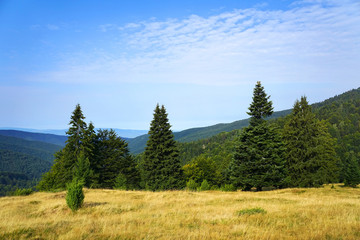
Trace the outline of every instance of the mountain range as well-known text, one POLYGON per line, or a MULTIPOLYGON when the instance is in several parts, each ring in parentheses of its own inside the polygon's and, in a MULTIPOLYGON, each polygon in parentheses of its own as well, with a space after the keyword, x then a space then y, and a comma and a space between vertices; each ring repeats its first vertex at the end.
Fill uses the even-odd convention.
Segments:
MULTIPOLYGON (((35 133, 50 134, 55 135, 66 136, 67 129, 34 129, 22 128, 2 127, 0 130, 13 130, 23 132, 35 133)), ((113 129, 117 134, 117 135, 127 139, 130 138, 134 138, 141 135, 145 134, 149 131, 147 130, 141 130, 127 129, 123 129, 113 128, 113 129)), ((95 128, 95 130, 99 130, 100 128, 95 128)), ((110 129, 108 128, 101 128, 103 129, 110 129)))

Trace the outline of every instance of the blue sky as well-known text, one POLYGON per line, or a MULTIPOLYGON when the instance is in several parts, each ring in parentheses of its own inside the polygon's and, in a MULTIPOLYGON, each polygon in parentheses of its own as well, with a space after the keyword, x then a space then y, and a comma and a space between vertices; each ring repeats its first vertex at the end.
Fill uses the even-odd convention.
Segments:
POLYGON ((317 102, 360 86, 360 3, 356 0, 336 1, 332 0, 268 1, 192 0, 172 1, 149 0, 97 1, 0 0, 0 113, 0 127, 15 127, 45 129, 62 129, 67 128, 71 113, 77 103, 81 105, 87 121, 92 121, 97 128, 148 129, 156 103, 164 104, 169 114, 169 118, 174 130, 179 130, 248 118, 246 113, 256 81, 261 81, 274 104, 276 111, 291 108, 296 99, 305 94, 311 103, 317 102))

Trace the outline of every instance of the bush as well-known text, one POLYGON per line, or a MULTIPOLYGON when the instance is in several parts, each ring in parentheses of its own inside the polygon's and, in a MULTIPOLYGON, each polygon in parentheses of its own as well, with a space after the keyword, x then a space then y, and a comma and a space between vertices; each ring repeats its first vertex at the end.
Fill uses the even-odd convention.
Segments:
POLYGON ((208 180, 203 180, 203 182, 202 182, 200 187, 199 190, 200 191, 205 191, 210 190, 211 187, 207 181, 208 180))
POLYGON ((112 188, 122 190, 127 190, 127 180, 124 174, 121 173, 116 177, 114 187, 112 188))
POLYGON ((20 189, 19 188, 15 190, 12 195, 17 196, 24 196, 32 194, 34 192, 33 189, 29 188, 26 188, 20 189))
POLYGON ((67 202, 68 207, 74 212, 78 210, 82 205, 84 200, 84 195, 83 190, 84 182, 79 180, 75 178, 71 183, 67 185, 66 204, 67 202))
POLYGON ((197 191, 198 185, 195 180, 191 179, 186 183, 187 190, 188 189, 190 191, 197 191))
POLYGON ((232 191, 236 191, 236 187, 231 184, 226 184, 220 187, 221 191, 227 191, 225 192, 232 191))

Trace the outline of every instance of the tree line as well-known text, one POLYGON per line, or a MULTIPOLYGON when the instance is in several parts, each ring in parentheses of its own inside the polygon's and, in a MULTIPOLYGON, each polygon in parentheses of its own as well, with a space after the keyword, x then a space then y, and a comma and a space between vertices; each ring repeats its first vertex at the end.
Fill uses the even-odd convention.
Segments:
POLYGON ((360 181, 360 173, 358 163, 354 156, 349 156, 350 171, 340 174, 342 167, 342 161, 337 157, 336 140, 330 136, 327 122, 317 118, 313 112, 305 96, 295 102, 292 112, 283 122, 283 127, 268 121, 273 112, 272 102, 259 81, 254 88, 252 103, 249 108, 250 125, 235 133, 221 133, 218 138, 231 139, 229 147, 233 149, 230 155, 228 145, 223 146, 228 150, 211 156, 201 155, 184 164, 184 156, 180 156, 180 150, 185 145, 180 145, 175 141, 164 105, 156 106, 150 126, 149 135, 145 151, 135 157, 129 154, 128 144, 112 130, 100 130, 95 133, 93 123, 87 124, 78 104, 71 117, 66 146, 55 155, 55 161, 50 171, 43 175, 42 179, 38 185, 38 189, 48 191, 59 189, 65 189, 67 184, 75 180, 81 179, 85 187, 96 188, 143 189, 155 191, 164 190, 187 189, 224 189, 261 190, 265 188, 304 187, 318 187, 325 183, 337 182, 341 176, 347 186, 356 186, 360 181))

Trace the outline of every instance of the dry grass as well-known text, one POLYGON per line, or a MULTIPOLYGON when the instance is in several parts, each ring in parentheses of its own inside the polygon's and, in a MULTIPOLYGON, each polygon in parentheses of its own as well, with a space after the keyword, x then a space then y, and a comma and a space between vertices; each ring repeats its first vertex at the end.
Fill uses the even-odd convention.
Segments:
POLYGON ((29 196, 0 198, 0 239, 360 239, 360 189, 343 188, 337 185, 334 190, 327 186, 319 189, 289 189, 265 192, 188 192, 184 191, 162 192, 154 192, 103 190, 85 190, 85 204, 77 213, 73 213, 67 207, 65 201, 65 192, 55 193, 36 193, 29 196))

